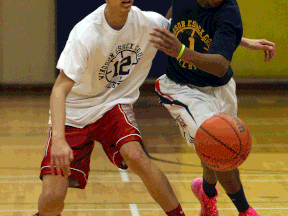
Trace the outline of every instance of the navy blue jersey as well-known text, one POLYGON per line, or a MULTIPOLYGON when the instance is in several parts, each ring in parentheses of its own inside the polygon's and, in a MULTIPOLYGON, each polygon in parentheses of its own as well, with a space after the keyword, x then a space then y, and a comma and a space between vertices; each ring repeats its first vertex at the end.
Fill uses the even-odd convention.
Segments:
MULTIPOLYGON (((221 5, 215 8, 204 8, 195 0, 173 0, 173 12, 171 30, 185 46, 200 53, 215 54, 219 54, 231 61, 235 50, 240 44, 243 33, 243 27, 239 8, 236 0, 224 0, 221 5)), ((191 84, 202 87, 209 86, 215 87, 224 85, 229 82, 233 74, 231 66, 223 77, 219 77, 203 71, 195 67, 195 65, 187 63, 181 59, 177 60, 177 59, 169 56, 168 61, 167 76, 172 80, 178 83, 185 84, 191 84)))

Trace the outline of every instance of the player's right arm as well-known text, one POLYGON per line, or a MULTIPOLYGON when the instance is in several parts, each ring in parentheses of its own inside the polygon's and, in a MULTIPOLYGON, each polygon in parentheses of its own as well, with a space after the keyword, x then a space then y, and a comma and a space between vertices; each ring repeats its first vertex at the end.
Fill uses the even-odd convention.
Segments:
POLYGON ((70 163, 73 159, 73 152, 72 150, 66 141, 65 134, 65 130, 66 108, 65 103, 67 96, 71 90, 75 82, 71 79, 65 75, 64 71, 60 71, 60 73, 56 80, 56 81, 53 87, 50 99, 50 103, 52 126, 52 141, 53 143, 51 149, 51 170, 54 175, 54 169, 57 168, 57 174, 61 176, 61 169, 66 179, 70 174, 70 163))
POLYGON ((269 62, 273 59, 274 59, 276 52, 276 48, 275 43, 272 42, 265 39, 251 39, 242 37, 241 41, 240 46, 247 48, 245 49, 254 50, 263 50, 265 54, 265 62, 269 62))
POLYGON ((165 17, 167 18, 165 19, 169 19, 168 20, 172 18, 172 6, 171 6, 168 11, 165 17))

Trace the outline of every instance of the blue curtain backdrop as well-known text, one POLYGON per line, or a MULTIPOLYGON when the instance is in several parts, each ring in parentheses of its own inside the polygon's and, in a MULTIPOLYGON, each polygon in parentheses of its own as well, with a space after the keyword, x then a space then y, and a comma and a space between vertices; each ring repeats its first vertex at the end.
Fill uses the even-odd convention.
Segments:
MULTIPOLYGON (((106 2, 104 0, 98 1, 94 0, 68 1, 64 0, 60 0, 56 2, 56 17, 57 29, 56 33, 57 41, 57 60, 63 50, 67 40, 70 32, 74 26, 76 24, 87 15, 92 12, 101 5, 106 2)), ((138 7, 144 11, 154 11, 159 13, 165 16, 167 12, 171 5, 172 1, 170 0, 166 1, 160 0, 135 0, 134 5, 138 7)), ((167 65, 167 56, 163 52, 159 51, 154 59, 152 67, 150 72, 149 77, 158 77, 165 73, 167 65)))

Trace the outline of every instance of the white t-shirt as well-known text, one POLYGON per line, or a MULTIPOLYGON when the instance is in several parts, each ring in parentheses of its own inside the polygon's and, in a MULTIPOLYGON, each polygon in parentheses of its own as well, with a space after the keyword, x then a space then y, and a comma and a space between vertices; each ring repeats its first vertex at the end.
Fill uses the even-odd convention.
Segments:
MULTIPOLYGON (((118 104, 132 104, 139 98, 139 87, 141 86, 148 74, 157 51, 148 40, 150 37, 149 32, 152 32, 153 27, 164 27, 169 28, 169 21, 160 14, 153 12, 145 12, 134 6, 133 5, 129 13, 127 21, 123 28, 119 31, 112 29, 108 24, 104 15, 104 10, 107 4, 104 4, 86 17, 75 26, 71 32, 65 47, 59 59, 57 66, 58 70, 63 70, 68 77, 75 81, 74 85, 66 100, 66 125, 82 128, 88 124, 90 124, 102 117, 104 113, 111 109, 118 104)), ((49 122, 51 125, 51 115, 49 122)))

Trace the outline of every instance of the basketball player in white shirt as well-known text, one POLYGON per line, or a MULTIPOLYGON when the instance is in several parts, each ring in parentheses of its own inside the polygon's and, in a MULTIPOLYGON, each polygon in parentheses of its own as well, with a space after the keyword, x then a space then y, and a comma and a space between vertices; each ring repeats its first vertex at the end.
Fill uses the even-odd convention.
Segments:
POLYGON ((48 136, 44 157, 41 166, 41 172, 40 176, 43 181, 42 190, 38 205, 39 213, 34 215, 49 216, 60 215, 64 208, 64 201, 69 187, 84 189, 87 183, 90 167, 90 158, 94 145, 94 141, 100 142, 110 161, 120 168, 125 169, 129 168, 140 177, 153 198, 169 216, 181 216, 185 215, 165 174, 144 154, 142 139, 135 120, 132 105, 139 98, 139 88, 147 76, 153 60, 157 51, 149 41, 149 34, 154 27, 163 28, 169 28, 169 21, 162 16, 153 12, 144 12, 133 6, 133 0, 106 0, 106 4, 101 6, 75 26, 71 32, 69 38, 57 64, 60 73, 53 88, 50 103, 50 114, 48 136))
POLYGON ((43 181, 42 192, 39 198, 39 212, 35 215, 48 216, 57 216, 64 210, 64 201, 68 187, 80 188, 84 189, 88 179, 90 158, 94 145, 94 140, 101 143, 109 159, 118 167, 124 169, 128 167, 141 178, 150 194, 168 215, 183 216, 184 213, 165 174, 147 156, 142 147, 142 139, 134 117, 132 105, 139 97, 139 88, 147 76, 154 57, 157 51, 148 40, 149 33, 155 27, 169 27, 169 20, 154 12, 144 12, 132 5, 134 0, 106 0, 106 3, 86 17, 74 27, 70 34, 66 45, 61 55, 57 65, 60 72, 52 91, 50 103, 51 110, 49 135, 42 164, 40 177, 43 181))

